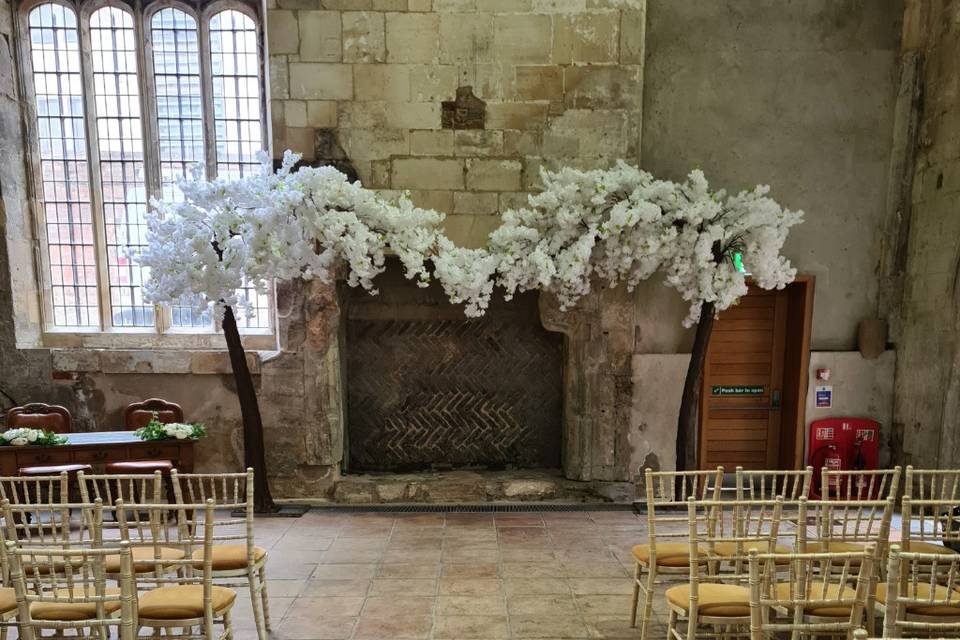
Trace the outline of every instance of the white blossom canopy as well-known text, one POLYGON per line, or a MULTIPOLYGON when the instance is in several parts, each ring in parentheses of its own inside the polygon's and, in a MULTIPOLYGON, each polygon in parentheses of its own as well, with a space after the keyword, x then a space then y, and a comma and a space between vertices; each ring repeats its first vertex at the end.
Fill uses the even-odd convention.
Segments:
POLYGON ((387 250, 399 257, 407 277, 424 287, 436 278, 453 304, 464 304, 467 316, 482 316, 497 285, 510 297, 516 292, 537 289, 554 293, 564 309, 575 304, 598 281, 611 287, 623 282, 630 288, 657 273, 691 305, 684 325, 697 323, 703 303, 711 302, 717 312, 734 305, 747 291, 746 276, 735 264, 734 254, 740 253, 754 283, 765 289, 783 288, 797 273, 780 253, 791 227, 803 221, 803 212, 786 210, 768 196, 766 185, 728 197, 724 191, 711 191, 702 171, 693 170, 683 184, 660 180, 621 161, 609 169, 543 171, 544 191, 530 197, 528 207, 502 213, 502 225, 491 233, 485 248, 467 249, 456 246, 442 233, 442 213, 415 207, 405 195, 393 202, 353 182, 333 167, 292 169, 299 158, 288 151, 275 174, 266 156, 262 173, 234 181, 192 179, 182 182, 183 202, 156 202, 148 218, 148 244, 136 258, 151 271, 144 290, 149 301, 190 305, 199 309, 231 307, 244 314, 247 302, 238 292, 247 282, 261 288, 274 279, 311 278, 330 279, 336 262, 346 265, 348 283, 375 293, 374 278, 384 270, 387 250))

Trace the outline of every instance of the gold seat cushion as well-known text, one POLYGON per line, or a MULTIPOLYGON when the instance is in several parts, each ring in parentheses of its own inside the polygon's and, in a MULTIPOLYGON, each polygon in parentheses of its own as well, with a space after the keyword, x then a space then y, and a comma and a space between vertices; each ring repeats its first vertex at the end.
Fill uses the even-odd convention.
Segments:
MULTIPOLYGON (((955 591, 951 598, 951 604, 929 604, 911 603, 906 606, 907 613, 929 616, 960 616, 960 592, 955 591)), ((931 597, 930 583, 918 583, 915 590, 909 586, 906 593, 912 599, 926 599, 931 597)), ((887 604, 887 583, 877 584, 876 595, 876 601, 881 604, 887 604)), ((941 600, 946 600, 949 592, 945 586, 937 585, 935 591, 934 598, 941 600)))
MULTIPOLYGON (((204 614, 203 601, 203 585, 176 585, 158 588, 142 593, 139 597, 138 610, 141 618, 156 620, 181 620, 201 618, 204 614)), ((236 592, 232 589, 220 586, 213 586, 211 594, 214 614, 219 614, 231 607, 236 597, 236 592)))
POLYGON ((12 587, 7 587, 3 588, 0 588, 0 614, 4 614, 17 609, 17 605, 15 591, 12 587))
MULTIPOLYGON (((41 620, 49 620, 72 621, 93 619, 97 617, 97 603, 89 602, 32 602, 30 610, 32 619, 41 620)), ((71 595, 78 598, 90 597, 96 594, 92 585, 85 586, 76 586, 72 589, 59 589, 54 592, 59 597, 67 597, 71 595)), ((103 602, 104 610, 108 615, 117 611, 122 607, 119 600, 103 602)), ((109 587, 104 589, 104 594, 110 596, 120 596, 120 588, 109 587)))
POLYGON ((839 541, 829 541, 827 542, 811 542, 807 543, 807 553, 862 553, 865 549, 866 543, 849 542, 839 541))
MULTIPOLYGON (((713 549, 716 555, 730 557, 737 555, 737 541, 720 541, 713 544, 713 549)), ((751 551, 755 550, 759 553, 768 553, 769 547, 766 541, 756 540, 758 541, 743 541, 742 553, 747 554, 751 551)), ((788 546, 776 544, 773 552, 779 554, 792 553, 793 549, 788 546)))
MULTIPOLYGON (((699 584, 698 595, 698 611, 700 615, 719 617, 745 617, 750 615, 749 603, 750 599, 750 592, 748 588, 735 585, 711 584, 699 584)), ((665 595, 668 602, 672 605, 684 611, 689 611, 690 585, 679 585, 666 590, 665 595)))
MULTIPOLYGON (((686 543, 658 543, 656 546, 656 562, 658 566, 680 567, 689 565, 690 544, 686 543)), ((642 544, 632 547, 632 554, 638 562, 645 564, 649 564, 650 554, 650 545, 646 544, 642 544)), ((705 553, 703 549, 699 549, 699 554, 705 557, 705 553)))
MULTIPOLYGON (((247 567, 247 545, 243 544, 235 545, 213 545, 212 562, 213 570, 229 570, 242 569, 247 567)), ((266 555, 266 550, 258 546, 254 546, 254 558, 256 562, 261 561, 266 555)), ((193 560, 197 561, 198 567, 204 559, 204 551, 202 548, 195 551, 192 555, 193 560)))
MULTIPOLYGON (((806 598, 813 601, 804 606, 804 614, 828 617, 846 617, 850 615, 850 605, 832 601, 844 599, 853 600, 856 596, 856 590, 837 584, 827 584, 826 595, 822 597, 823 589, 821 584, 815 584, 810 587, 810 595, 816 596, 806 598), (816 598, 823 598, 823 602, 818 602, 816 598)), ((786 607, 792 606, 790 602, 791 598, 791 583, 780 583, 775 586, 775 593, 778 600, 786 607)))
MULTIPOLYGON (((142 573, 154 571, 157 567, 155 547, 138 546, 132 548, 133 569, 135 573, 142 573)), ((179 560, 185 557, 185 550, 167 547, 158 547, 160 560, 179 560)), ((105 557, 104 566, 107 573, 120 573, 121 567, 120 554, 105 557)))

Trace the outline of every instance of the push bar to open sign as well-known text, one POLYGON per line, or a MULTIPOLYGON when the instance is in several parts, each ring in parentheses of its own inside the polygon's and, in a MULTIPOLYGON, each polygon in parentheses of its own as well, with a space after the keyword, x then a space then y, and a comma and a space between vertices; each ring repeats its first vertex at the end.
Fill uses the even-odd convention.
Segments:
POLYGON ((765 392, 765 386, 730 386, 714 385, 711 389, 711 395, 717 396, 736 395, 745 395, 749 396, 758 395, 763 395, 765 392))

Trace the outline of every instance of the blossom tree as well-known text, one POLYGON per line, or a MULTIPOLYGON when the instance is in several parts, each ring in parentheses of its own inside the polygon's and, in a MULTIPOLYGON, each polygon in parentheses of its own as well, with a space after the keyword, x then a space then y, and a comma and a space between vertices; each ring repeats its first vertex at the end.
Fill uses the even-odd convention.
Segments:
POLYGON ((156 203, 148 221, 148 246, 138 258, 151 272, 144 291, 151 301, 192 305, 203 310, 212 305, 222 322, 237 385, 243 418, 246 463, 256 470, 259 511, 273 508, 266 480, 262 426, 255 391, 243 350, 234 312, 246 313, 247 301, 237 293, 247 282, 262 290, 272 280, 298 278, 331 280, 335 265, 345 265, 347 282, 376 294, 373 280, 383 269, 388 249, 400 259, 407 277, 426 287, 435 278, 453 303, 465 305, 466 316, 483 316, 495 287, 500 286, 508 299, 518 291, 541 289, 557 296, 563 310, 575 304, 597 282, 612 287, 624 282, 629 289, 657 273, 690 304, 685 326, 698 325, 678 423, 677 468, 693 467, 699 394, 709 336, 716 314, 735 304, 747 291, 746 277, 733 262, 737 252, 750 267, 753 281, 762 288, 782 288, 794 278, 795 271, 780 253, 790 228, 802 221, 802 212, 788 211, 766 196, 767 186, 733 195, 711 191, 703 173, 694 170, 682 184, 661 180, 621 161, 608 170, 543 172, 544 191, 529 198, 529 207, 504 212, 502 225, 491 233, 486 248, 457 248, 441 231, 442 214, 414 207, 405 196, 392 202, 352 182, 332 167, 292 169, 298 158, 288 151, 278 172, 265 171, 233 182, 195 180, 181 184, 185 199, 175 203, 156 203))

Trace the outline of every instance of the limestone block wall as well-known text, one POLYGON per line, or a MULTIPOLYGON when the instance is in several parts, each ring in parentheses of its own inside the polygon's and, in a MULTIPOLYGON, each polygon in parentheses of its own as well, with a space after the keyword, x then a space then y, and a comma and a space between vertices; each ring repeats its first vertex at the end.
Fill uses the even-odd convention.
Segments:
POLYGON ((385 190, 408 191, 416 204, 448 213, 447 232, 458 244, 479 245, 498 222, 498 212, 525 202, 527 193, 537 188, 541 165, 605 166, 619 157, 638 162, 643 90, 644 3, 636 1, 624 10, 622 0, 276 0, 267 15, 273 142, 275 155, 290 147, 308 160, 347 157, 365 186, 385 190), (486 104, 482 128, 456 129, 442 127, 442 102, 455 100, 458 87, 468 87, 486 104))

